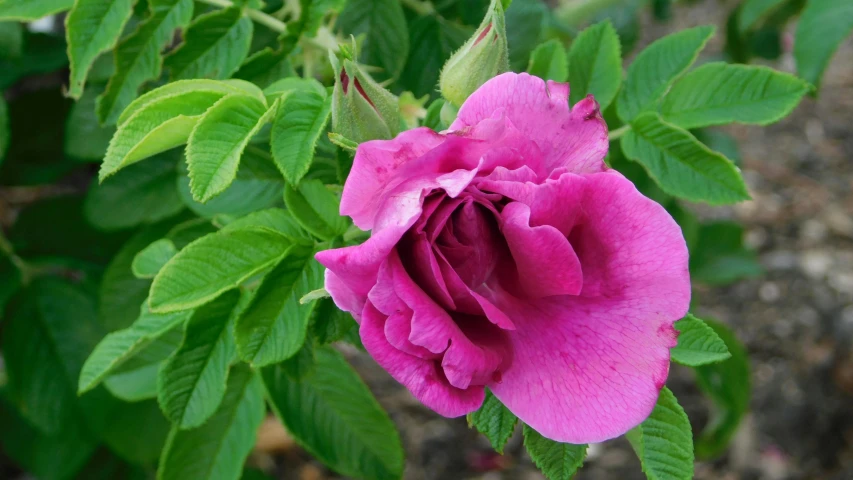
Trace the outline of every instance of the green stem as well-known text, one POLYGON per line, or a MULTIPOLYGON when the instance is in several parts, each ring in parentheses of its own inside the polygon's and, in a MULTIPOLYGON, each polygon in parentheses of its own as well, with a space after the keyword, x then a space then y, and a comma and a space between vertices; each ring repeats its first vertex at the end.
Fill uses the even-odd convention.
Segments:
POLYGON ((631 126, 629 125, 625 125, 621 127, 609 132, 609 140, 612 141, 617 139, 621 137, 630 130, 631 126))
MULTIPOLYGON (((274 31, 284 34, 287 33, 287 25, 283 22, 272 16, 258 10, 252 9, 246 9, 246 13, 248 17, 258 23, 266 26, 274 31)), ((223 8, 228 8, 235 5, 229 0, 198 0, 196 1, 223 8)))

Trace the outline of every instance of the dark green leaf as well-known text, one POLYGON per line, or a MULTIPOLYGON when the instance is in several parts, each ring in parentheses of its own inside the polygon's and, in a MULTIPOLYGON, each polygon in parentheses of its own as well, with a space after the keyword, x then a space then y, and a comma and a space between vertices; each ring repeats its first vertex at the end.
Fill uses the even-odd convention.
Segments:
POLYGON ((347 218, 339 216, 339 199, 318 180, 305 180, 299 184, 297 188, 287 185, 284 196, 288 209, 297 221, 309 232, 324 240, 331 240, 345 232, 348 227, 347 218))
POLYGON ((280 101, 273 122, 271 134, 271 144, 272 154, 279 169, 286 180, 292 184, 298 184, 302 178, 309 170, 319 138, 323 134, 331 112, 331 97, 310 92, 296 92, 283 96, 280 101))
POLYGON ((571 480, 583 463, 588 446, 585 444, 579 445, 557 442, 544 437, 527 425, 523 425, 524 445, 536 465, 549 480, 571 480))
POLYGON ((360 59, 363 63, 381 68, 385 78, 397 78, 402 71, 409 53, 409 35, 401 4, 396 0, 349 0, 338 18, 337 25, 346 35, 365 35, 361 46, 360 59))
POLYGON ((619 40, 615 30, 609 21, 604 21, 586 29, 573 41, 569 54, 569 68, 570 102, 574 104, 580 101, 588 94, 592 94, 602 110, 606 109, 616 96, 622 81, 621 54, 619 40))
POLYGON ((73 106, 67 118, 65 127, 64 152, 68 156, 87 161, 99 161, 104 158, 110 141, 116 130, 114 127, 102 127, 98 121, 95 109, 97 96, 103 92, 103 86, 90 86, 85 89, 80 99, 73 106))
POLYGON ((846 0, 808 0, 801 16, 797 24, 797 29, 795 34, 794 55, 799 75, 814 85, 819 88, 822 76, 834 53, 843 40, 853 31, 853 2, 846 0))
POLYGON ((648 418, 641 424, 629 432, 627 436, 641 462, 643 470, 649 480, 692 480, 694 471, 694 458, 692 433, 690 423, 684 411, 668 388, 663 387, 656 405, 648 418))
POLYGON ((181 79, 208 78, 223 79, 228 78, 237 70, 248 55, 253 31, 252 21, 243 15, 240 8, 233 7, 208 13, 197 17, 186 31, 183 44, 165 59, 164 66, 170 71, 172 80, 181 79))
POLYGON ((700 226, 697 235, 698 241, 691 250, 690 263, 691 277, 695 281, 711 284, 726 284, 741 279, 760 275, 763 271, 755 253, 744 246, 743 239, 744 232, 742 226, 733 222, 715 222, 700 226))
POLYGON ((459 26, 440 17, 432 16, 422 16, 417 18, 411 23, 409 28, 411 51, 400 79, 400 84, 404 88, 413 92, 417 97, 428 94, 436 95, 440 71, 453 52, 460 48, 471 34, 471 30, 459 26))

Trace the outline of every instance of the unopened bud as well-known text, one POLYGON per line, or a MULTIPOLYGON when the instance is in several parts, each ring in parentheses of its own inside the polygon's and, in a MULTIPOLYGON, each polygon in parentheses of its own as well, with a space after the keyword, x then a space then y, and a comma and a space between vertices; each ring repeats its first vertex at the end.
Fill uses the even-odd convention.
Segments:
POLYGON ((339 58, 331 53, 331 62, 336 75, 336 79, 333 93, 332 114, 332 131, 358 143, 376 139, 391 139, 400 132, 401 120, 398 98, 376 82, 356 63, 348 57, 339 58))
POLYGON ((457 106, 461 106, 464 101, 475 91, 488 80, 499 74, 509 70, 508 51, 504 11, 501 0, 492 0, 485 17, 478 29, 474 34, 446 63, 441 73, 440 82, 440 90, 445 99, 457 106))

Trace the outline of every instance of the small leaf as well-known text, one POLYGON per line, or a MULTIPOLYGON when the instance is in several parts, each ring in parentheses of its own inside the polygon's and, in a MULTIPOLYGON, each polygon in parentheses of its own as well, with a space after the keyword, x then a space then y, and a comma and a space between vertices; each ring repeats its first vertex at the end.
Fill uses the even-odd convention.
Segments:
POLYGON ((179 252, 171 240, 166 238, 155 241, 136 255, 131 266, 134 275, 138 278, 154 278, 156 275, 168 261, 179 252))
POLYGON ((298 442, 332 469, 344 475, 371 480, 400 479, 403 471, 403 452, 398 434, 391 421, 366 386, 338 352, 327 348, 317 348, 315 352, 316 366, 313 374, 295 382, 280 365, 263 368, 263 378, 275 413, 298 442))
POLYGON ((129 36, 123 39, 115 49, 115 59, 116 71, 110 79, 106 91, 98 99, 98 116, 102 123, 114 123, 118 118, 122 110, 135 99, 142 84, 159 76, 161 71, 161 50, 172 38, 174 30, 185 26, 191 20, 193 9, 193 0, 149 0, 151 15, 129 36))
POLYGON ((200 15, 191 23, 184 36, 184 43, 165 59, 164 66, 170 71, 172 80, 182 79, 207 78, 224 79, 230 77, 239 67, 246 58, 251 44, 253 29, 252 21, 242 13, 240 8, 232 7, 200 15))
POLYGON ((622 81, 622 72, 621 49, 618 36, 612 24, 608 20, 584 29, 572 43, 569 53, 569 68, 570 102, 574 104, 582 100, 588 94, 592 94, 603 112, 608 107, 616 96, 622 81))
POLYGON ((158 377, 158 402, 167 418, 179 429, 190 429, 202 425, 216 410, 225 394, 228 369, 236 353, 231 327, 232 312, 237 304, 240 296, 236 290, 223 295, 214 301, 197 309, 186 325, 183 342, 176 352, 162 365, 158 377))
POLYGON ((794 54, 798 75, 819 88, 824 71, 828 66, 834 53, 842 42, 853 31, 853 2, 846 0, 808 0, 801 16, 798 21, 795 35, 794 54))
POLYGON ((277 263, 284 255, 290 243, 284 236, 271 230, 246 228, 237 230, 222 231, 202 237, 184 248, 163 267, 155 278, 151 288, 150 306, 152 311, 162 313, 177 311, 196 307, 212 300, 228 290, 234 288, 252 276, 277 263))
POLYGON ((552 39, 539 45, 531 53, 529 65, 527 69, 528 73, 539 77, 545 80, 553 80, 559 82, 567 82, 569 74, 569 66, 567 53, 562 43, 556 39, 552 39))
POLYGON ((301 304, 298 299, 323 285, 323 269, 313 258, 314 251, 313 246, 294 245, 276 267, 266 275, 248 307, 243 311, 236 324, 235 336, 240 357, 255 366, 264 366, 285 360, 296 354, 305 342, 307 327, 316 302, 301 304))
POLYGON ((511 412, 488 390, 486 390, 486 397, 481 407, 476 411, 469 415, 469 423, 474 426, 489 439, 492 446, 498 453, 503 454, 504 447, 514 431, 518 418, 511 412))
POLYGON ((95 110, 97 96, 104 91, 102 85, 89 85, 85 90, 82 95, 72 107, 65 124, 64 147, 65 154, 76 159, 88 161, 101 161, 105 155, 111 139, 117 130, 112 126, 105 127, 100 125, 95 110))
POLYGON ((735 122, 749 124, 767 125, 787 116, 810 89, 809 85, 794 76, 759 66, 737 65, 716 62, 703 65, 692 71, 676 82, 664 99, 661 108, 661 114, 668 121, 684 128, 692 128, 719 125, 735 122))
POLYGON ((409 38, 407 24, 401 4, 396 0, 349 0, 338 18, 337 24, 346 35, 365 36, 360 49, 360 59, 365 64, 379 67, 387 78, 395 78, 399 76, 404 66, 409 53, 409 38))
POLYGON ((759 20, 766 16, 785 3, 785 0, 746 0, 740 5, 738 16, 738 27, 741 32, 749 30, 758 23, 759 20))
POLYGON ((2 0, 0 3, 0 19, 5 20, 12 20, 25 22, 37 20, 44 17, 70 9, 74 5, 74 0, 2 0))
POLYGON ((201 427, 190 430, 181 430, 175 425, 170 433, 163 451, 157 473, 157 480, 202 480, 235 479, 240 477, 246 459, 255 443, 257 430, 264 418, 264 401, 261 383, 251 369, 244 365, 237 365, 230 371, 225 395, 218 409, 210 419, 201 427))
POLYGON ((81 394, 95 387, 107 376, 114 372, 126 362, 163 335, 184 322, 190 317, 191 311, 185 311, 168 314, 154 314, 149 311, 146 304, 143 304, 139 317, 130 327, 109 334, 100 341, 84 363, 79 379, 77 392, 81 394))
POLYGON ((189 138, 186 153, 189 170, 190 188, 194 198, 201 202, 205 202, 225 190, 235 178, 241 156, 249 141, 263 126, 274 112, 276 108, 269 108, 259 100, 244 95, 231 95, 223 98, 210 108, 198 122, 189 138))
POLYGON ((549 480, 571 480, 586 458, 587 444, 577 445, 557 442, 544 437, 527 425, 523 426, 524 445, 536 465, 549 480))
POLYGON ((291 184, 298 184, 310 168, 317 142, 324 131, 331 112, 331 97, 308 92, 299 92, 284 96, 278 106, 273 122, 271 134, 271 146, 273 157, 284 178, 291 184))
POLYGON ((299 184, 297 188, 287 185, 284 196, 287 207, 297 221, 309 232, 324 240, 331 240, 347 231, 348 225, 346 218, 339 216, 339 199, 320 182, 316 180, 305 180, 299 184))
POLYGON ((134 0, 77 0, 66 19, 66 33, 70 63, 69 96, 76 99, 83 95, 83 89, 89 70, 96 59, 100 54, 113 48, 132 12, 134 0))
POLYGON ((657 403, 649 417, 641 424, 628 433, 627 437, 641 462, 643 470, 649 480, 692 480, 694 471, 694 458, 692 432, 687 416, 670 390, 665 387, 661 390, 657 403))
POLYGON ((628 69, 624 87, 620 92, 617 104, 617 112, 622 122, 629 123, 642 112, 655 108, 657 103, 672 83, 694 63, 703 48, 714 32, 714 28, 710 26, 700 26, 668 35, 652 43, 637 56, 628 69))
POLYGON ((675 323, 675 328, 679 331, 678 344, 671 351, 672 360, 683 365, 692 366, 698 366, 722 361, 731 357, 726 345, 713 330, 701 320, 689 313, 685 318, 675 323))
POLYGON ((641 164, 662 189, 669 194, 693 201, 702 201, 712 204, 730 204, 750 198, 743 180, 738 169, 727 159, 719 153, 711 151, 697 140, 687 131, 665 122, 656 113, 644 113, 631 123, 631 129, 621 140, 622 149, 627 157, 641 164))

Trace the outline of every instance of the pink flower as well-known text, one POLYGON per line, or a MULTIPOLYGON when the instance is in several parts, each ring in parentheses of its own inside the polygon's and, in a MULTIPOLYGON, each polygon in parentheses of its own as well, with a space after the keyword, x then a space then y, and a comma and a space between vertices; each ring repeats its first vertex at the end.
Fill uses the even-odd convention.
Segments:
POLYGON ((591 95, 568 109, 568 86, 524 74, 507 73, 491 79, 466 100, 450 130, 440 135, 426 128, 405 131, 392 140, 361 143, 343 193, 341 212, 373 235, 365 244, 320 252, 316 259, 327 267, 325 286, 338 306, 351 313, 360 324, 361 340, 374 359, 425 404, 444 416, 460 416, 478 409, 487 386, 514 414, 544 436, 559 441, 575 443, 597 442, 623 434, 648 416, 668 375, 669 349, 677 344, 673 323, 685 315, 690 297, 687 250, 680 228, 660 205, 641 195, 631 182, 602 162, 608 148, 607 128, 591 95))

